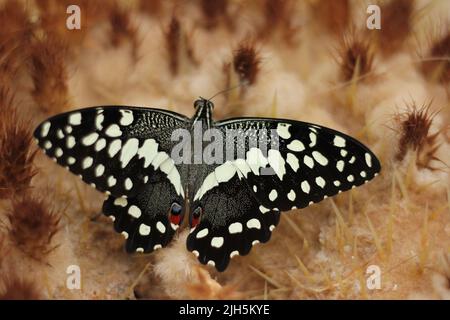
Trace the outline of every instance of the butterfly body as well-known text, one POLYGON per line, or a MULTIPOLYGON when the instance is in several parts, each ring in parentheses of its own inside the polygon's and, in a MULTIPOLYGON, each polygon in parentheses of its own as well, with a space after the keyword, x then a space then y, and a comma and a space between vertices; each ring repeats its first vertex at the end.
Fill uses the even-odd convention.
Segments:
POLYGON ((365 183, 378 174, 380 165, 374 154, 366 147, 351 137, 331 129, 307 123, 284 119, 256 118, 242 118, 214 121, 212 115, 214 106, 211 101, 201 98, 194 103, 195 111, 192 119, 166 110, 122 106, 96 107, 73 111, 53 117, 42 123, 35 132, 38 143, 48 156, 109 197, 103 205, 103 212, 114 221, 114 228, 126 238, 126 249, 130 252, 151 252, 168 244, 188 213, 190 230, 186 247, 195 254, 201 263, 215 266, 220 271, 225 270, 233 256, 247 254, 256 243, 267 242, 279 221, 280 212, 306 206, 365 183))

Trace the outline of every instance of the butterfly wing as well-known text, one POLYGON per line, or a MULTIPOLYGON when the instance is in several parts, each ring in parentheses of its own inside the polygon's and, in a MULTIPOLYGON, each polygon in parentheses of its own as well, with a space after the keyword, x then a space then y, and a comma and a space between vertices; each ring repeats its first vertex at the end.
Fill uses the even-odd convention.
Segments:
POLYGON ((134 197, 156 171, 163 171, 179 195, 183 194, 179 173, 169 155, 172 146, 170 138, 172 130, 185 126, 188 119, 181 115, 163 110, 132 107, 95 107, 69 112, 52 117, 38 126, 34 133, 39 145, 47 155, 89 184, 103 192, 107 192, 117 198, 125 196, 134 197))
POLYGON ((195 189, 191 211, 198 207, 203 208, 203 213, 198 225, 194 226, 187 240, 187 248, 196 254, 201 263, 214 265, 220 271, 224 270, 229 262, 229 258, 237 254, 244 255, 250 251, 251 244, 268 241, 271 232, 278 223, 280 211, 306 207, 310 204, 362 184, 372 179, 380 170, 380 165, 374 154, 360 142, 344 134, 331 129, 307 123, 289 120, 244 118, 239 118, 216 123, 228 145, 223 148, 228 160, 221 164, 213 166, 210 172, 195 189), (258 139, 256 146, 250 139, 258 139))
POLYGON ((125 247, 127 252, 143 252, 148 253, 159 248, 164 247, 169 243, 183 218, 183 211, 178 211, 170 210, 174 203, 178 204, 180 209, 183 202, 181 196, 177 195, 170 183, 161 172, 157 172, 152 177, 150 182, 133 198, 115 197, 109 196, 103 205, 103 210, 104 214, 113 220, 115 231, 122 234, 126 240, 126 245, 125 247))
POLYGON ((34 134, 40 146, 48 156, 99 190, 110 194, 103 206, 103 212, 114 220, 114 229, 125 236, 127 252, 150 252, 167 244, 171 239, 183 216, 184 193, 179 168, 169 156, 172 147, 171 132, 176 129, 185 127, 188 119, 181 115, 163 110, 131 107, 94 107, 70 112, 53 117, 39 125, 34 134), (173 210, 173 204, 178 206, 178 210, 173 210))
POLYGON ((194 202, 190 212, 199 205, 203 212, 199 223, 190 233, 187 240, 187 249, 195 254, 201 263, 215 266, 218 271, 224 271, 228 265, 231 258, 236 255, 247 255, 254 244, 267 242, 271 238, 271 233, 279 221, 279 211, 273 210, 266 210, 263 215, 259 210, 259 203, 245 182, 236 175, 227 182, 207 192, 202 199, 194 202))
POLYGON ((313 124, 290 120, 272 119, 239 118, 216 123, 218 127, 225 131, 232 129, 241 131, 258 137, 258 147, 254 147, 247 142, 235 141, 236 145, 244 149, 240 154, 236 151, 234 164, 236 165, 261 205, 263 210, 276 208, 282 211, 298 208, 302 208, 339 193, 361 185, 372 179, 380 172, 381 166, 373 152, 360 142, 346 134, 324 127, 313 124))

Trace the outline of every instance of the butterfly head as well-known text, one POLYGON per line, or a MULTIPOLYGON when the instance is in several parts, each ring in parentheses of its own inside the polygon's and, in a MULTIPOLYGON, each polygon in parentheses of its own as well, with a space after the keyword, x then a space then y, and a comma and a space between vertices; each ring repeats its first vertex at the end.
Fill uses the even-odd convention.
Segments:
POLYGON ((207 128, 210 128, 212 123, 211 119, 212 117, 212 112, 214 108, 214 104, 211 101, 211 100, 200 97, 199 99, 194 102, 194 108, 196 109, 194 117, 192 122, 194 125, 198 121, 205 123, 207 128))
POLYGON ((214 109, 214 105, 211 100, 206 99, 202 97, 199 97, 194 103, 194 107, 197 111, 200 110, 207 110, 211 111, 214 109))

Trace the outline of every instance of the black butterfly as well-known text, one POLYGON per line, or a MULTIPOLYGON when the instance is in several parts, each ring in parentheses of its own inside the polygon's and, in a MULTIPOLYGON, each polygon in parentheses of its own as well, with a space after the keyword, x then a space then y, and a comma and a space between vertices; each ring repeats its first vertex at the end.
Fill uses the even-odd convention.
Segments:
MULTIPOLYGON (((267 242, 279 221, 280 212, 305 207, 369 181, 380 171, 380 163, 369 149, 351 137, 331 129, 299 121, 263 118, 238 118, 214 122, 212 118, 213 103, 200 97, 194 104, 196 111, 192 119, 166 110, 120 106, 96 107, 73 111, 55 116, 40 124, 33 135, 47 155, 97 189, 109 195, 103 206, 103 212, 113 220, 115 230, 125 235, 127 252, 150 252, 167 245, 183 220, 185 212, 189 212, 190 233, 187 239, 187 249, 195 254, 201 263, 215 266, 218 271, 224 271, 233 255, 247 255, 255 243, 267 242), (209 163, 203 159, 189 163, 176 161, 172 154, 173 149, 181 144, 171 135, 178 129, 193 133, 199 124, 201 133, 214 128, 228 145, 236 148, 222 163, 209 163), (231 136, 232 129, 247 137, 257 137, 260 142, 257 146, 237 135, 231 136), (264 170, 271 170, 273 174, 265 174, 264 170), (276 132, 275 138, 267 132, 276 132), (277 148, 270 148, 275 141, 277 148)), ((182 146, 195 149, 195 138, 182 146)), ((198 149, 189 159, 199 155, 198 149)), ((202 146, 200 152, 204 152, 207 146, 202 146)))

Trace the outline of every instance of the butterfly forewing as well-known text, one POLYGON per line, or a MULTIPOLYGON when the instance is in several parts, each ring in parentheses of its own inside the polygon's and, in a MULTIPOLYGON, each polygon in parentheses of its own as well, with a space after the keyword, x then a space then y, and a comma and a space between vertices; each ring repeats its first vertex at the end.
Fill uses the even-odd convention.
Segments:
POLYGON ((263 208, 278 209, 284 211, 296 208, 302 208, 344 191, 363 184, 377 175, 380 170, 379 161, 369 149, 358 141, 340 132, 327 128, 303 122, 289 120, 267 119, 235 119, 217 123, 218 127, 223 128, 224 132, 228 129, 256 130, 257 137, 265 137, 267 132, 267 138, 259 139, 257 148, 246 143, 245 156, 233 162, 251 189, 263 208), (273 134, 279 142, 273 146, 270 142, 273 134))
POLYGON ((170 139, 172 130, 186 126, 187 118, 178 114, 162 110, 131 107, 123 107, 97 107, 78 110, 55 116, 42 123, 36 130, 34 134, 40 146, 47 155, 94 187, 103 192, 109 192, 115 197, 133 197, 147 182, 156 170, 162 169, 168 177, 179 195, 184 194, 179 174, 170 156, 171 143, 170 139))

